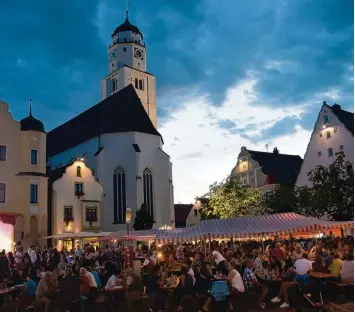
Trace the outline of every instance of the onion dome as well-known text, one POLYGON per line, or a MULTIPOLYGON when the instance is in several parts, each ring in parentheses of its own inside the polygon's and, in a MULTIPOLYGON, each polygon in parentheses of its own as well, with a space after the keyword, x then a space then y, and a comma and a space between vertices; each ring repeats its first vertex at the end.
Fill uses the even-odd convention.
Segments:
POLYGON ((37 119, 32 116, 32 100, 30 100, 30 109, 29 116, 28 116, 24 118, 20 121, 21 129, 23 131, 36 131, 45 133, 44 126, 44 125, 41 121, 37 119))
POLYGON ((138 27, 134 25, 133 25, 129 22, 128 15, 128 11, 126 11, 126 17, 125 22, 117 27, 114 31, 112 35, 113 36, 121 32, 124 32, 129 31, 136 34, 140 34, 142 37, 143 39, 143 36, 138 27))

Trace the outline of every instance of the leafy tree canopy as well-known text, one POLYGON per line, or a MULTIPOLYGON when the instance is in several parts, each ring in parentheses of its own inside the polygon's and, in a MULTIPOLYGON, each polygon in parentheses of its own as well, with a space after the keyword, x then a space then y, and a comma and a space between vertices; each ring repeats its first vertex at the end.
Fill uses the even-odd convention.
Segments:
POLYGON ((141 207, 136 213, 135 222, 133 226, 133 227, 136 231, 139 230, 147 230, 152 229, 154 221, 153 216, 150 215, 145 204, 143 202, 141 206, 141 207))

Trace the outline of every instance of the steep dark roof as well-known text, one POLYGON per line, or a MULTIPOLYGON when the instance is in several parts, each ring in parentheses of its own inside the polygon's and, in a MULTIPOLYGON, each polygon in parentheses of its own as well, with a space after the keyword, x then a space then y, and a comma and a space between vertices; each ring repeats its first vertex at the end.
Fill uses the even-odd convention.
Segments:
POLYGON ((192 204, 174 204, 175 220, 175 226, 178 227, 186 227, 186 220, 193 206, 192 204))
POLYGON ((301 157, 297 155, 293 155, 281 154, 273 152, 264 152, 247 150, 250 154, 251 158, 258 162, 261 167, 262 172, 268 176, 265 184, 272 184, 295 183, 300 169, 303 161, 301 157))
POLYGON ((126 13, 126 17, 125 22, 118 26, 114 31, 112 35, 112 36, 120 32, 129 31, 134 32, 132 33, 140 34, 142 37, 143 39, 143 36, 138 27, 130 23, 128 19, 128 15, 126 13))
POLYGON ((105 133, 109 133, 140 132, 154 135, 161 136, 152 123, 143 106, 133 86, 131 84, 119 91, 65 123, 51 131, 47 135, 47 152, 48 158, 71 148, 90 139, 105 133))
POLYGON ((36 131, 45 133, 45 131, 43 123, 39 120, 33 117, 31 113, 30 115, 24 118, 20 121, 21 129, 23 131, 36 131))
POLYGON ((337 117, 352 134, 353 136, 354 134, 354 113, 341 109, 341 106, 337 104, 334 104, 331 108, 332 111, 337 117))

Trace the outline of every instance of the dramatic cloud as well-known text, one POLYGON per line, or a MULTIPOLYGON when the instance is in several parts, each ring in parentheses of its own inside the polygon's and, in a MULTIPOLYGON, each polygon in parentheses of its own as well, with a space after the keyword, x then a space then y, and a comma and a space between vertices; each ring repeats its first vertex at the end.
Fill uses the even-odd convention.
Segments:
MULTIPOLYGON (((310 131, 323 100, 340 103, 344 109, 353 110, 354 68, 353 64, 354 0, 324 0, 250 0, 246 1, 224 0, 169 1, 165 0, 136 0, 131 3, 130 20, 142 30, 148 49, 148 70, 157 77, 159 129, 164 134, 165 148, 174 161, 176 201, 192 201, 191 197, 204 192, 208 184, 220 179, 231 170, 241 146, 263 149, 268 142, 278 145, 281 151, 303 155, 310 131)), ((100 80, 107 75, 107 49, 112 31, 124 20, 125 4, 112 0, 71 0, 55 1, 37 0, 35 5, 29 1, 0 1, 0 84, 0 98, 8 103, 15 118, 19 119, 28 113, 28 98, 33 98, 34 115, 44 121, 47 131, 55 127, 99 101, 100 80)))

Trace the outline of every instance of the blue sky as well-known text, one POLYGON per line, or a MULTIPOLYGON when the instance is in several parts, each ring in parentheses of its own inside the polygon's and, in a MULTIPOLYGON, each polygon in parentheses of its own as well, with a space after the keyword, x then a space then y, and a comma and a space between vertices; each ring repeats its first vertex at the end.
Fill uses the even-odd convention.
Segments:
MULTIPOLYGON (((266 144, 277 145, 282 152, 303 155, 314 122, 323 100, 340 103, 343 108, 353 111, 353 90, 354 7, 353 0, 196 0, 131 0, 130 19, 143 32, 148 50, 148 70, 157 77, 159 128, 164 137, 166 151, 171 155, 174 167, 175 200, 187 202, 207 190, 208 185, 228 174, 234 165, 241 147, 264 149, 266 144)), ((45 123, 46 130, 50 130, 99 101, 100 81, 107 73, 107 48, 112 30, 124 20, 125 1, 74 0, 51 1, 39 0, 35 1, 0 1, 0 99, 9 103, 14 118, 20 119, 28 113, 28 97, 33 99, 34 115, 45 123)))

